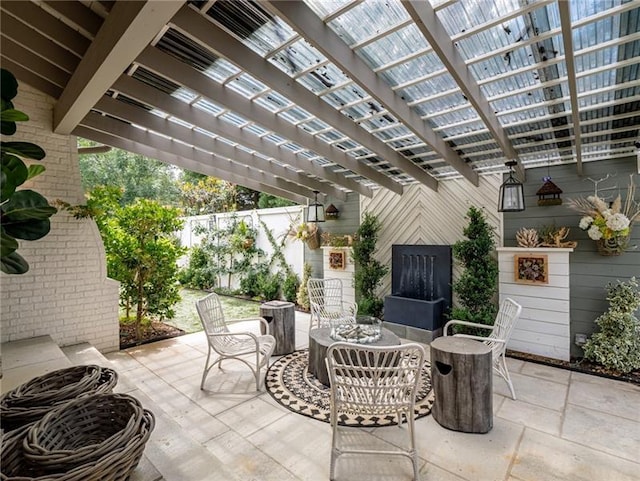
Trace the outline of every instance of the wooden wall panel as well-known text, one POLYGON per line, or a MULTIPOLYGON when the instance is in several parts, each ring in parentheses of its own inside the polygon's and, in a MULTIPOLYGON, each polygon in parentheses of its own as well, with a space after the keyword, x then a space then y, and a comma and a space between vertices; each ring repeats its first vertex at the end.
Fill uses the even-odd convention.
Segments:
MULTIPOLYGON (((463 238, 463 230, 468 222, 466 214, 470 206, 482 208, 490 224, 496 228, 496 245, 501 245, 500 233, 501 229, 500 222, 501 217, 497 210, 498 189, 501 182, 501 176, 497 175, 481 176, 479 187, 475 187, 463 179, 441 181, 437 192, 417 184, 405 187, 404 195, 400 196, 385 189, 377 190, 372 198, 361 197, 360 204, 361 213, 370 212, 377 215, 382 224, 376 257, 386 265, 391 266, 391 248, 393 244, 423 244, 450 245, 463 238)), ((381 296, 391 294, 391 278, 390 273, 384 278, 380 291, 381 296)), ((460 271, 454 263, 454 280, 460 271)))
MULTIPOLYGON (((577 176, 575 165, 565 165, 549 168, 528 169, 525 185, 526 211, 517 213, 504 213, 504 242, 506 246, 516 246, 515 233, 520 227, 537 228, 546 225, 566 226, 570 228, 569 239, 578 241, 578 245, 574 252, 570 254, 571 318, 571 356, 582 356, 582 350, 573 343, 576 333, 592 334, 596 329, 595 319, 609 308, 605 289, 608 283, 640 276, 640 225, 636 224, 633 230, 629 251, 620 256, 602 256, 597 253, 596 244, 578 226, 581 214, 569 208, 567 199, 592 195, 595 191, 595 181, 609 177, 598 184, 600 196, 612 201, 620 192, 625 197, 629 181, 629 175, 636 173, 634 177, 636 185, 640 186, 636 156, 626 158, 583 163, 584 176, 577 176), (551 176, 554 183, 563 190, 563 204, 559 206, 538 206, 536 192, 543 184, 542 178, 547 175, 551 176)), ((640 187, 636 195, 636 201, 640 201, 640 187)))

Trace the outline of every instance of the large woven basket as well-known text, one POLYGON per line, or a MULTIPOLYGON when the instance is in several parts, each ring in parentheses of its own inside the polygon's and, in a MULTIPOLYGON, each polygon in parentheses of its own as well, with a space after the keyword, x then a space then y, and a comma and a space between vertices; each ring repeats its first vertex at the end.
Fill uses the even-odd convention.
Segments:
POLYGON ((118 378, 117 373, 112 369, 94 365, 81 365, 54 371, 33 379, 8 392, 0 398, 0 420, 3 430, 9 431, 37 421, 53 408, 80 396, 99 393, 110 393, 117 382, 118 378))
POLYGON ((79 398, 54 409, 33 425, 10 433, 2 440, 0 480, 5 481, 124 481, 129 477, 141 458, 146 443, 154 426, 154 416, 150 411, 143 409, 138 400, 126 394, 98 394, 79 398))

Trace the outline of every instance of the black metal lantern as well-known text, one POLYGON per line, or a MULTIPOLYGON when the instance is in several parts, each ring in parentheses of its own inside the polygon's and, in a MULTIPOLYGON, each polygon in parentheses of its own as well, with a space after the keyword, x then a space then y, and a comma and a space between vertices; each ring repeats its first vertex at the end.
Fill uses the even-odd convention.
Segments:
POLYGON ((508 161, 505 165, 509 167, 509 176, 500 187, 499 192, 499 199, 498 212, 517 212, 525 210, 524 193, 523 184, 513 177, 513 167, 518 163, 515 161, 508 161))
POLYGON ((314 202, 308 205, 307 222, 325 222, 325 213, 324 206, 318 202, 318 197, 319 191, 314 191, 314 202))

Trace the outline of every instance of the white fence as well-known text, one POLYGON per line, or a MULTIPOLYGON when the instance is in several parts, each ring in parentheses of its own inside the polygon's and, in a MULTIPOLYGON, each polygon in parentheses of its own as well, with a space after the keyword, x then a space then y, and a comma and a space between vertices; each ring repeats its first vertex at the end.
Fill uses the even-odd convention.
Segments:
MULTIPOLYGON (((196 232, 198 226, 202 226, 207 230, 213 227, 223 228, 235 219, 242 220, 250 226, 255 227, 258 233, 256 240, 256 247, 263 250, 269 259, 274 250, 260 222, 261 219, 272 233, 278 244, 284 236, 286 236, 292 222, 302 220, 304 213, 304 206, 293 206, 247 211, 240 211, 232 213, 222 213, 187 217, 183 228, 179 235, 182 246, 189 248, 200 243, 203 235, 196 232)), ((304 260, 304 246, 302 242, 287 239, 284 244, 283 253, 287 262, 301 280, 304 260)), ((239 288, 239 279, 233 275, 230 288, 239 288)), ((188 262, 188 257, 184 257, 179 264, 184 265, 188 262)))

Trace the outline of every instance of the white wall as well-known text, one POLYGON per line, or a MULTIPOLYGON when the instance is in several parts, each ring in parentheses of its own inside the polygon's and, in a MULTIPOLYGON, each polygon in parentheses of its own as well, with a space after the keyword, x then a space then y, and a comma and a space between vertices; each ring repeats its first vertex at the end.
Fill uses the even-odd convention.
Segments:
MULTIPOLYGON (((193 216, 185 218, 184 226, 179 235, 182 245, 186 247, 197 245, 201 242, 202 236, 192 231, 198 224, 208 228, 211 224, 223 227, 232 221, 234 217, 239 220, 243 220, 258 230, 258 235, 256 241, 256 247, 265 251, 268 259, 272 254, 273 249, 259 221, 261 219, 272 232, 277 242, 288 233, 289 227, 297 218, 302 219, 304 207, 300 206, 293 206, 247 211, 240 211, 233 213, 221 213, 209 215, 193 216)), ((283 250, 286 261, 301 280, 304 260, 304 246, 302 242, 287 238, 283 250)), ((231 288, 239 288, 239 280, 235 275, 232 279, 231 288)), ((183 266, 187 259, 183 258, 180 262, 183 266)), ((226 288, 226 283, 222 286, 226 288)))
POLYGON ((526 248, 504 247, 498 249, 499 259, 499 279, 500 301, 508 297, 523 306, 520 318, 516 323, 510 340, 506 347, 513 350, 566 361, 570 361, 570 271, 569 264, 570 254, 574 250, 567 248, 526 248), (548 279, 547 284, 526 284, 515 282, 515 255, 547 255, 548 279))
MULTIPOLYGON (((29 262, 30 270, 24 275, 0 275, 0 321, 2 342, 49 334, 61 346, 87 341, 103 352, 119 349, 118 300, 118 283, 106 277, 106 263, 103 245, 95 223, 89 220, 78 221, 65 213, 57 213, 51 219, 51 232, 40 241, 20 241, 19 253, 29 262)), ((15 106, 30 116, 30 122, 19 122, 17 133, 10 140, 34 142, 43 147, 47 155, 42 163, 48 170, 22 187, 34 188, 51 201, 60 199, 73 204, 85 203, 81 184, 75 137, 53 134, 52 129, 53 99, 21 82, 15 106)))

